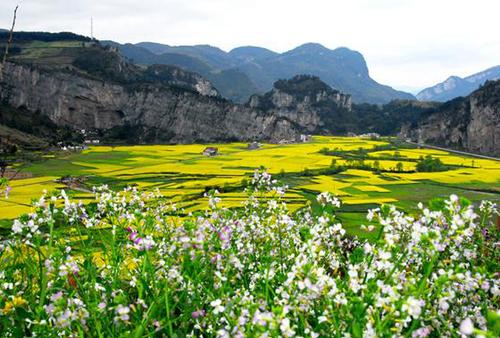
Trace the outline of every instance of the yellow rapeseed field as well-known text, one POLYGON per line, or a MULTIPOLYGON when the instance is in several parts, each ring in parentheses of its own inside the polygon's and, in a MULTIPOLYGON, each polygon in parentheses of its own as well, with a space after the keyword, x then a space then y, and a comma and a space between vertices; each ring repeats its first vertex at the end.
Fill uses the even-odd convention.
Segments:
MULTIPOLYGON (((243 191, 243 180, 249 181, 255 168, 264 167, 272 174, 279 174, 293 190, 285 196, 290 207, 298 209, 306 204, 310 193, 329 191, 343 197, 345 204, 372 204, 391 203, 398 200, 395 192, 398 187, 426 182, 454 185, 469 184, 480 184, 498 187, 500 182, 500 161, 469 158, 439 150, 423 149, 409 149, 370 151, 375 147, 388 146, 387 140, 373 140, 355 137, 337 137, 315 136, 311 142, 281 145, 263 143, 259 149, 248 151, 246 143, 210 144, 122 146, 94 146, 78 154, 59 156, 44 156, 44 162, 32 171, 35 177, 10 181, 12 189, 8 199, 0 197, 0 219, 12 218, 29 211, 31 199, 39 197, 43 190, 63 189, 63 185, 54 181, 69 172, 72 176, 86 176, 90 182, 107 183, 118 188, 129 185, 148 190, 157 189, 188 212, 196 211, 206 206, 207 200, 203 195, 208 189, 215 188, 222 190, 221 198, 223 207, 239 207, 245 195, 243 191), (332 165, 333 160, 337 166, 353 164, 340 156, 325 155, 319 151, 325 148, 332 150, 355 152, 362 148, 369 152, 370 159, 363 160, 365 165, 377 166, 384 172, 378 173, 367 170, 349 169, 334 175, 320 173, 332 165), (429 155, 440 158, 445 165, 462 166, 455 169, 436 173, 421 173, 415 172, 417 158, 429 155), (203 155, 203 150, 210 146, 218 148, 218 156, 208 157, 203 155), (305 170, 320 170, 317 176, 301 176, 305 170), (57 171, 68 165, 75 169, 57 171), (398 166, 406 172, 393 172, 398 166), (380 158, 377 165, 373 157, 380 158)), ((91 194, 77 192, 77 197, 86 200, 91 194)), ((25 170, 30 171, 29 165, 25 170)))

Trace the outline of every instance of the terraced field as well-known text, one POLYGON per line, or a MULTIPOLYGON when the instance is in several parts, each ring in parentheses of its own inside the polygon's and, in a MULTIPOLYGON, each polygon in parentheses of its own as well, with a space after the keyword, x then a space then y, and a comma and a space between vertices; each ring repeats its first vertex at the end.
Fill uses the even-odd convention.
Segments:
POLYGON ((314 137, 312 142, 284 145, 264 144, 260 149, 248 150, 247 144, 239 143, 212 145, 165 145, 145 146, 93 147, 81 153, 60 153, 22 168, 22 173, 32 173, 34 177, 11 181, 12 190, 8 199, 0 198, 0 219, 11 219, 30 210, 31 199, 39 197, 43 190, 65 189, 84 202, 90 199, 92 186, 106 184, 118 189, 127 186, 136 186, 142 189, 158 189, 176 205, 180 217, 206 207, 207 199, 203 194, 210 189, 219 189, 223 205, 229 208, 239 207, 245 197, 244 186, 255 169, 262 166, 289 185, 290 189, 286 196, 290 208, 298 209, 309 203, 315 204, 315 195, 326 190, 341 196, 343 203, 339 216, 350 232, 361 236, 366 235, 358 228, 363 223, 366 210, 383 203, 391 203, 409 211, 420 201, 447 196, 454 193, 474 201, 485 199, 500 201, 500 161, 464 157, 438 150, 403 148, 389 144, 389 140, 376 140, 341 137, 314 137), (446 172, 416 172, 415 168, 418 157, 431 155, 451 167, 446 172), (71 189, 55 181, 65 175, 85 177, 84 185, 71 189), (202 152, 208 146, 218 147, 219 155, 212 157, 203 156, 202 152), (360 169, 353 157, 363 153, 363 165, 373 167, 360 169), (335 156, 325 150, 334 150, 335 156), (343 166, 343 170, 334 170, 343 166))

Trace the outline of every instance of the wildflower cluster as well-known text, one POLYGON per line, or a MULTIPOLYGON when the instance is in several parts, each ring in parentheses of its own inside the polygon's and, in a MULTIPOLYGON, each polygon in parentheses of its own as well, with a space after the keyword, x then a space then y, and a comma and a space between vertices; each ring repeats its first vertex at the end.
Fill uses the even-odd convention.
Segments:
POLYGON ((8 199, 9 197, 10 192, 12 189, 13 188, 9 185, 9 181, 7 178, 1 177, 0 178, 0 196, 6 198, 4 199, 8 199), (4 196, 1 196, 2 195, 4 196))
POLYGON ((281 197, 286 190, 264 172, 256 171, 248 199, 238 210, 221 209, 216 192, 208 194, 210 207, 207 211, 181 219, 172 215, 173 205, 158 192, 142 192, 132 187, 116 193, 105 186, 95 189, 95 202, 86 206, 71 201, 63 191, 56 196, 44 196, 36 202, 34 212, 14 221, 11 234, 0 243, 0 330, 4 336, 193 336, 241 337, 248 336, 304 337, 455 336, 494 336, 500 290, 497 265, 498 235, 490 216, 497 215, 496 206, 485 201, 481 206, 481 214, 452 195, 442 210, 431 210, 421 205, 418 214, 410 216, 388 205, 368 212, 368 227, 377 234, 375 241, 360 240, 349 236, 334 214, 341 201, 326 192, 317 196, 319 210, 306 208, 292 214, 281 197))

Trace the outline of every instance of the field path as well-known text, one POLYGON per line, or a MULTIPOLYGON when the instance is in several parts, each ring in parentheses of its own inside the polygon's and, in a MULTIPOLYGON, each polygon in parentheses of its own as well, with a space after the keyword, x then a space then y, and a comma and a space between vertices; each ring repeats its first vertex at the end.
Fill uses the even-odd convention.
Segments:
POLYGON ((500 158, 498 158, 490 156, 477 154, 446 148, 431 145, 406 141, 404 142, 410 144, 425 148, 429 148, 433 149, 440 150, 463 155, 491 160, 500 161, 500 158))

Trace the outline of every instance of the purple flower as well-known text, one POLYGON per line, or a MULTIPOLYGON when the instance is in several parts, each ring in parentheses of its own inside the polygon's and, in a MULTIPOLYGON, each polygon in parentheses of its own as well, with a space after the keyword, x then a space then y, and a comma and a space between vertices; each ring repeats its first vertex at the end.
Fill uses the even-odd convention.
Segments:
POLYGON ((218 234, 219 238, 222 242, 229 242, 231 238, 232 230, 228 226, 224 226, 218 234))
POLYGON ((489 233, 487 228, 482 228, 484 229, 481 229, 482 234, 485 239, 488 239, 489 237, 489 233))
POLYGON ((11 186, 7 186, 5 189, 4 194, 5 192, 5 198, 8 199, 10 191, 12 190, 12 187, 11 186))
POLYGON ((130 240, 135 242, 137 239, 141 237, 138 237, 138 233, 134 231, 129 235, 129 238, 130 240))
POLYGON ((200 317, 204 317, 206 313, 205 310, 201 309, 202 310, 199 310, 192 312, 191 317, 192 315, 192 318, 196 319, 200 317))
POLYGON ((64 294, 60 291, 56 293, 51 296, 50 299, 53 303, 54 302, 61 298, 63 295, 64 294))
POLYGON ((432 331, 430 327, 428 326, 426 326, 418 329, 412 333, 412 338, 422 337, 426 337, 429 336, 432 331))
POLYGON ((212 257, 210 261, 211 261, 212 264, 214 264, 218 262, 222 257, 220 254, 216 254, 216 255, 212 257))
POLYGON ((153 242, 151 241, 146 241, 144 245, 144 249, 146 250, 150 250, 153 246, 153 242))

